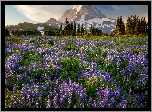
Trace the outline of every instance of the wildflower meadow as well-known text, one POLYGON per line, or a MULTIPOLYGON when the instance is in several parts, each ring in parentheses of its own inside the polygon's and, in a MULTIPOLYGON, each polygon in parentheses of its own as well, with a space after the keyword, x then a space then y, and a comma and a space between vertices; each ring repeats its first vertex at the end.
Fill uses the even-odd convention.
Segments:
POLYGON ((96 37, 81 39, 83 38, 75 38, 73 37, 67 38, 51 36, 36 36, 34 37, 30 36, 25 38, 7 37, 5 39, 5 108, 148 108, 148 37, 104 37, 94 38, 96 37))

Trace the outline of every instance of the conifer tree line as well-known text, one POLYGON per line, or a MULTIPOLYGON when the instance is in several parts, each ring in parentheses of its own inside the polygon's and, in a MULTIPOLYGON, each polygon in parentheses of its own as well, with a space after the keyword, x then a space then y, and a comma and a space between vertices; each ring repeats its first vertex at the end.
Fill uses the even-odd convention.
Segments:
MULTIPOLYGON (((66 18, 64 29, 61 22, 60 29, 54 29, 49 27, 45 27, 43 31, 45 36, 87 36, 85 35, 92 36, 101 36, 103 35, 108 36, 108 33, 103 33, 102 30, 97 29, 99 28, 94 28, 92 23, 88 33, 86 30, 86 29, 83 24, 81 25, 76 23, 75 21, 70 23, 66 18)), ((110 35, 110 36, 127 35, 127 36, 132 35, 137 35, 141 34, 143 35, 148 33, 148 23, 146 23, 145 18, 146 17, 142 17, 140 20, 138 15, 138 18, 136 15, 134 16, 131 15, 131 17, 128 17, 126 25, 125 24, 122 19, 122 16, 118 17, 117 21, 116 28, 110 35)), ((40 36, 41 34, 41 32, 37 30, 30 30, 26 29, 28 30, 17 30, 10 32, 15 36, 20 36, 22 35, 26 36, 33 35, 40 36)), ((9 31, 8 29, 5 29, 5 36, 10 36, 9 31)))
MULTIPOLYGON (((66 17, 66 20, 64 30, 62 27, 62 22, 61 24, 59 32, 60 31, 59 35, 60 33, 60 36, 85 36, 89 33, 86 31, 86 29, 82 23, 82 25, 78 24, 78 26, 75 21, 70 23, 67 19, 66 17)), ((96 28, 94 28, 91 24, 90 33, 89 34, 93 36, 101 36, 102 35, 102 31, 96 28)))
MULTIPOLYGON (((28 36, 32 35, 41 36, 41 32, 37 30, 12 30, 11 33, 13 36, 28 36)), ((10 36, 10 33, 8 29, 5 29, 5 36, 10 36)))
POLYGON ((131 15, 131 17, 128 17, 126 25, 126 27, 123 21, 122 20, 122 16, 118 17, 117 22, 116 28, 112 33, 112 34, 119 35, 137 35, 141 34, 143 35, 148 33, 148 23, 146 23, 145 18, 146 17, 142 17, 140 20, 138 15, 138 18, 136 15, 134 16, 131 15))

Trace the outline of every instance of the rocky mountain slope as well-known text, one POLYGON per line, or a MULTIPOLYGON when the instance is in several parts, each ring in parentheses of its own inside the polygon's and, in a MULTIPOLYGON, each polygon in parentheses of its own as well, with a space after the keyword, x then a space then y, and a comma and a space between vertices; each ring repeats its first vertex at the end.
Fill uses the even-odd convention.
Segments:
POLYGON ((52 20, 52 24, 49 23, 51 22, 47 22, 45 23, 53 26, 58 27, 59 27, 62 22, 64 27, 64 24, 66 20, 67 17, 68 19, 68 21, 71 22, 75 21, 78 25, 79 22, 81 26, 82 22, 84 24, 84 28, 85 26, 88 32, 91 26, 92 23, 94 27, 99 29, 102 30, 103 30, 103 32, 111 33, 115 28, 116 23, 116 19, 107 18, 103 13, 94 6, 92 5, 75 5, 73 6, 68 10, 66 11, 65 12, 62 17, 58 20, 56 20, 56 23, 53 23, 53 18, 52 20))

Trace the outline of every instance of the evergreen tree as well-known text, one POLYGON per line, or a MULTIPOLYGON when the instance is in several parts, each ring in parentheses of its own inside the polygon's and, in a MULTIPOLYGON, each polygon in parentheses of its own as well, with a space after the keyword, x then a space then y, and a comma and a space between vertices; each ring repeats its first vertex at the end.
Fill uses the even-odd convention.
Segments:
POLYGON ((126 34, 129 35, 131 34, 131 17, 128 17, 126 25, 126 34))
POLYGON ((64 30, 64 35, 70 35, 70 32, 69 32, 71 28, 71 27, 70 23, 67 21, 67 17, 66 20, 65 24, 66 22, 64 30))
POLYGON ((123 20, 122 22, 122 17, 121 15, 119 19, 119 16, 117 20, 116 30, 118 35, 124 35, 125 33, 125 26, 123 20))
POLYGON ((74 32, 74 36, 76 36, 76 22, 74 20, 74 30, 73 28, 74 32))
POLYGON ((80 24, 78 24, 77 33, 78 37, 80 34, 80 24))
POLYGON ((60 26, 60 30, 59 33, 60 31, 60 36, 62 36, 62 22, 60 26))
POLYGON ((148 23, 147 21, 146 28, 146 32, 148 35, 148 23))
POLYGON ((12 33, 13 36, 14 34, 14 30, 13 29, 11 33, 12 33))
POLYGON ((95 36, 96 31, 94 27, 93 27, 92 31, 92 35, 95 36))
POLYGON ((74 36, 73 35, 74 31, 74 27, 72 22, 71 21, 70 31, 70 35, 74 36))
POLYGON ((84 33, 84 29, 83 24, 82 22, 81 29, 81 34, 83 37, 84 33))
POLYGON ((136 17, 135 24, 135 35, 139 35, 139 30, 138 32, 139 26, 139 21, 138 17, 140 16, 136 17))
POLYGON ((93 27, 91 23, 90 32, 90 36, 94 35, 93 34, 93 27))
POLYGON ((120 21, 119 23, 120 20, 118 16, 116 27, 117 35, 120 35, 120 21))
POLYGON ((5 37, 11 36, 10 35, 9 30, 6 28, 5 31, 5 37))
POLYGON ((143 19, 143 34, 146 34, 147 25, 145 20, 145 16, 143 19))
POLYGON ((86 28, 84 26, 84 36, 88 35, 87 34, 86 28))
POLYGON ((95 29, 95 36, 98 36, 99 35, 99 31, 96 27, 95 29))

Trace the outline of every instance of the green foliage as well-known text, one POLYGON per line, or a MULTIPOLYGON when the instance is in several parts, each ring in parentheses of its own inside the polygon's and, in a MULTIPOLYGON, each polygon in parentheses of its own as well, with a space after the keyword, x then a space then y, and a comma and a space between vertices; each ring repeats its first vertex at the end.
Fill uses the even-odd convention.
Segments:
POLYGON ((12 53, 11 52, 7 52, 6 54, 5 52, 5 58, 6 58, 12 55, 12 53))
POLYGON ((28 42, 32 43, 36 43, 36 41, 37 40, 33 39, 28 42))
POLYGON ((92 60, 93 62, 96 57, 96 53, 91 51, 89 52, 85 52, 85 55, 86 53, 89 57, 89 61, 91 62, 92 60))
POLYGON ((82 85, 86 88, 86 92, 88 96, 95 97, 96 95, 96 93, 98 89, 99 86, 100 88, 101 82, 100 83, 101 77, 97 76, 99 77, 92 77, 92 79, 90 80, 87 78, 85 78, 79 81, 79 83, 84 84, 82 85))
POLYGON ((9 37, 11 38, 6 38, 6 41, 9 42, 14 42, 18 44, 19 44, 23 43, 20 41, 22 40, 16 37, 9 37))
POLYGON ((112 76, 116 76, 118 71, 118 69, 115 63, 107 62, 106 63, 106 71, 112 76))
POLYGON ((63 64, 63 69, 61 70, 59 74, 63 79, 67 79, 68 77, 68 76, 72 79, 70 80, 77 81, 78 77, 78 73, 80 72, 79 62, 77 58, 75 58, 69 57, 71 58, 67 58, 61 61, 62 66, 63 64))
POLYGON ((147 26, 147 24, 145 20, 145 16, 143 19, 143 16, 140 20, 138 17, 140 16, 136 17, 136 15, 134 16, 130 15, 132 16, 130 18, 129 16, 126 24, 126 34, 129 36, 134 35, 138 35, 143 34, 141 35, 148 33, 146 32, 147 26))
POLYGON ((13 86, 16 84, 17 80, 17 75, 15 74, 11 74, 10 76, 6 76, 6 79, 7 83, 5 83, 5 87, 10 91, 14 90, 13 89, 13 86))
POLYGON ((140 53, 140 49, 136 48, 132 48, 133 53, 138 54, 140 53))
POLYGON ((47 43, 52 46, 54 45, 54 41, 52 40, 51 40, 47 43))
POLYGON ((6 28, 5 31, 5 37, 11 36, 10 35, 9 30, 6 28))
MULTIPOLYGON (((70 101, 72 101, 71 105, 75 105, 78 106, 78 98, 76 94, 76 93, 73 92, 72 95, 72 100, 70 101)), ((73 108, 73 107, 72 106, 72 108, 73 108)))
POLYGON ((27 60, 21 60, 17 63, 20 65, 25 66, 29 66, 30 62, 27 60))
POLYGON ((125 33, 125 26, 123 20, 122 22, 122 17, 121 15, 119 19, 119 16, 117 20, 116 31, 118 35, 124 35, 125 33))
POLYGON ((75 49, 75 44, 73 43, 68 43, 67 46, 67 50, 70 51, 75 49))
MULTIPOLYGON (((10 91, 5 94, 5 98, 7 102, 7 105, 6 103, 5 108, 12 108, 13 104, 15 102, 12 102, 13 97, 14 97, 18 98, 20 93, 20 90, 17 90, 17 93, 14 94, 10 91)), ((19 107, 13 107, 14 108, 21 108, 19 107)), ((16 102, 20 101, 18 100, 17 98, 16 102)))

